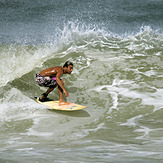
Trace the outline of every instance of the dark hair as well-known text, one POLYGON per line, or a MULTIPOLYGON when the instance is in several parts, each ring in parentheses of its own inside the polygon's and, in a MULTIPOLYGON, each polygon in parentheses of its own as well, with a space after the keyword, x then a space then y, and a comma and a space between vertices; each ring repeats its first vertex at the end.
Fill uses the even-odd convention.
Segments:
POLYGON ((74 66, 73 65, 73 63, 69 61, 65 62, 65 63, 63 67, 68 67, 70 65, 74 66))

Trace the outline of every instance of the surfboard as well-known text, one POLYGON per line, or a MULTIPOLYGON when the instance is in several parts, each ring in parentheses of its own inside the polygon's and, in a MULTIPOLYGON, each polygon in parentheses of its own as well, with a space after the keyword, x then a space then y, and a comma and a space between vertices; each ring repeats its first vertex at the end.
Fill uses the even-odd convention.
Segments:
POLYGON ((73 111, 80 110, 86 108, 87 108, 87 106, 83 106, 78 104, 72 103, 71 103, 67 105, 59 105, 59 101, 49 101, 43 102, 39 101, 39 99, 38 97, 36 101, 41 104, 45 105, 50 108, 52 109, 66 111, 73 111))

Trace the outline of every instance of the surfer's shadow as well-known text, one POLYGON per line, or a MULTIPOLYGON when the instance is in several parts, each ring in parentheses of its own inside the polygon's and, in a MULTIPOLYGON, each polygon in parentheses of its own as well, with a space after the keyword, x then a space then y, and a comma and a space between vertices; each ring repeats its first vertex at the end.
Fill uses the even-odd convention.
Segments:
POLYGON ((83 110, 70 111, 68 112, 69 111, 64 111, 56 110, 48 109, 49 111, 54 112, 60 114, 62 114, 74 117, 90 117, 90 115, 87 111, 83 110))

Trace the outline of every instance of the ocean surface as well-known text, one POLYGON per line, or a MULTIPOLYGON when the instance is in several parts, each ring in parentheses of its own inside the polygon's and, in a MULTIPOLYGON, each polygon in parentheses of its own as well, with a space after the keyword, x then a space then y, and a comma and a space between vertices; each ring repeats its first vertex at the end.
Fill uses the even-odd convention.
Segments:
MULTIPOLYGON (((41 163, 64 162, 98 162, 121 163, 159 163, 163 162, 163 0, 157 0, 43 0, 0 0, 0 163, 41 163), (55 111, 37 103, 34 98, 39 96, 46 91, 46 88, 37 86, 34 80, 35 74, 46 68, 57 66, 62 66, 68 59, 74 63, 74 72, 70 75, 64 75, 62 79, 66 82, 65 87, 70 96, 64 99, 67 101, 87 106, 88 108, 78 111, 73 112, 55 111)), ((58 93, 57 89, 50 93, 49 97, 58 101, 58 93)))

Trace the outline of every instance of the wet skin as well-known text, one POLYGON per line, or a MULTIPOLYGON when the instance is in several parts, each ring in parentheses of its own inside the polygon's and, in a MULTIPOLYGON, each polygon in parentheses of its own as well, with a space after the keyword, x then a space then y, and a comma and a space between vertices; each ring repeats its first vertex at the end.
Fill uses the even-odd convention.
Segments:
MULTIPOLYGON (((39 74, 44 75, 42 76, 56 77, 57 85, 54 87, 49 87, 47 91, 44 93, 47 95, 52 91, 58 86, 59 98, 59 105, 68 105, 69 103, 64 101, 63 98, 63 92, 65 93, 65 97, 69 97, 69 94, 64 87, 65 82, 60 78, 64 75, 62 74, 68 74, 70 75, 72 73, 73 69, 73 65, 69 65, 68 67, 62 67, 60 66, 48 68, 40 72, 39 74)), ((41 100, 45 98, 43 95, 40 99, 41 100)))

